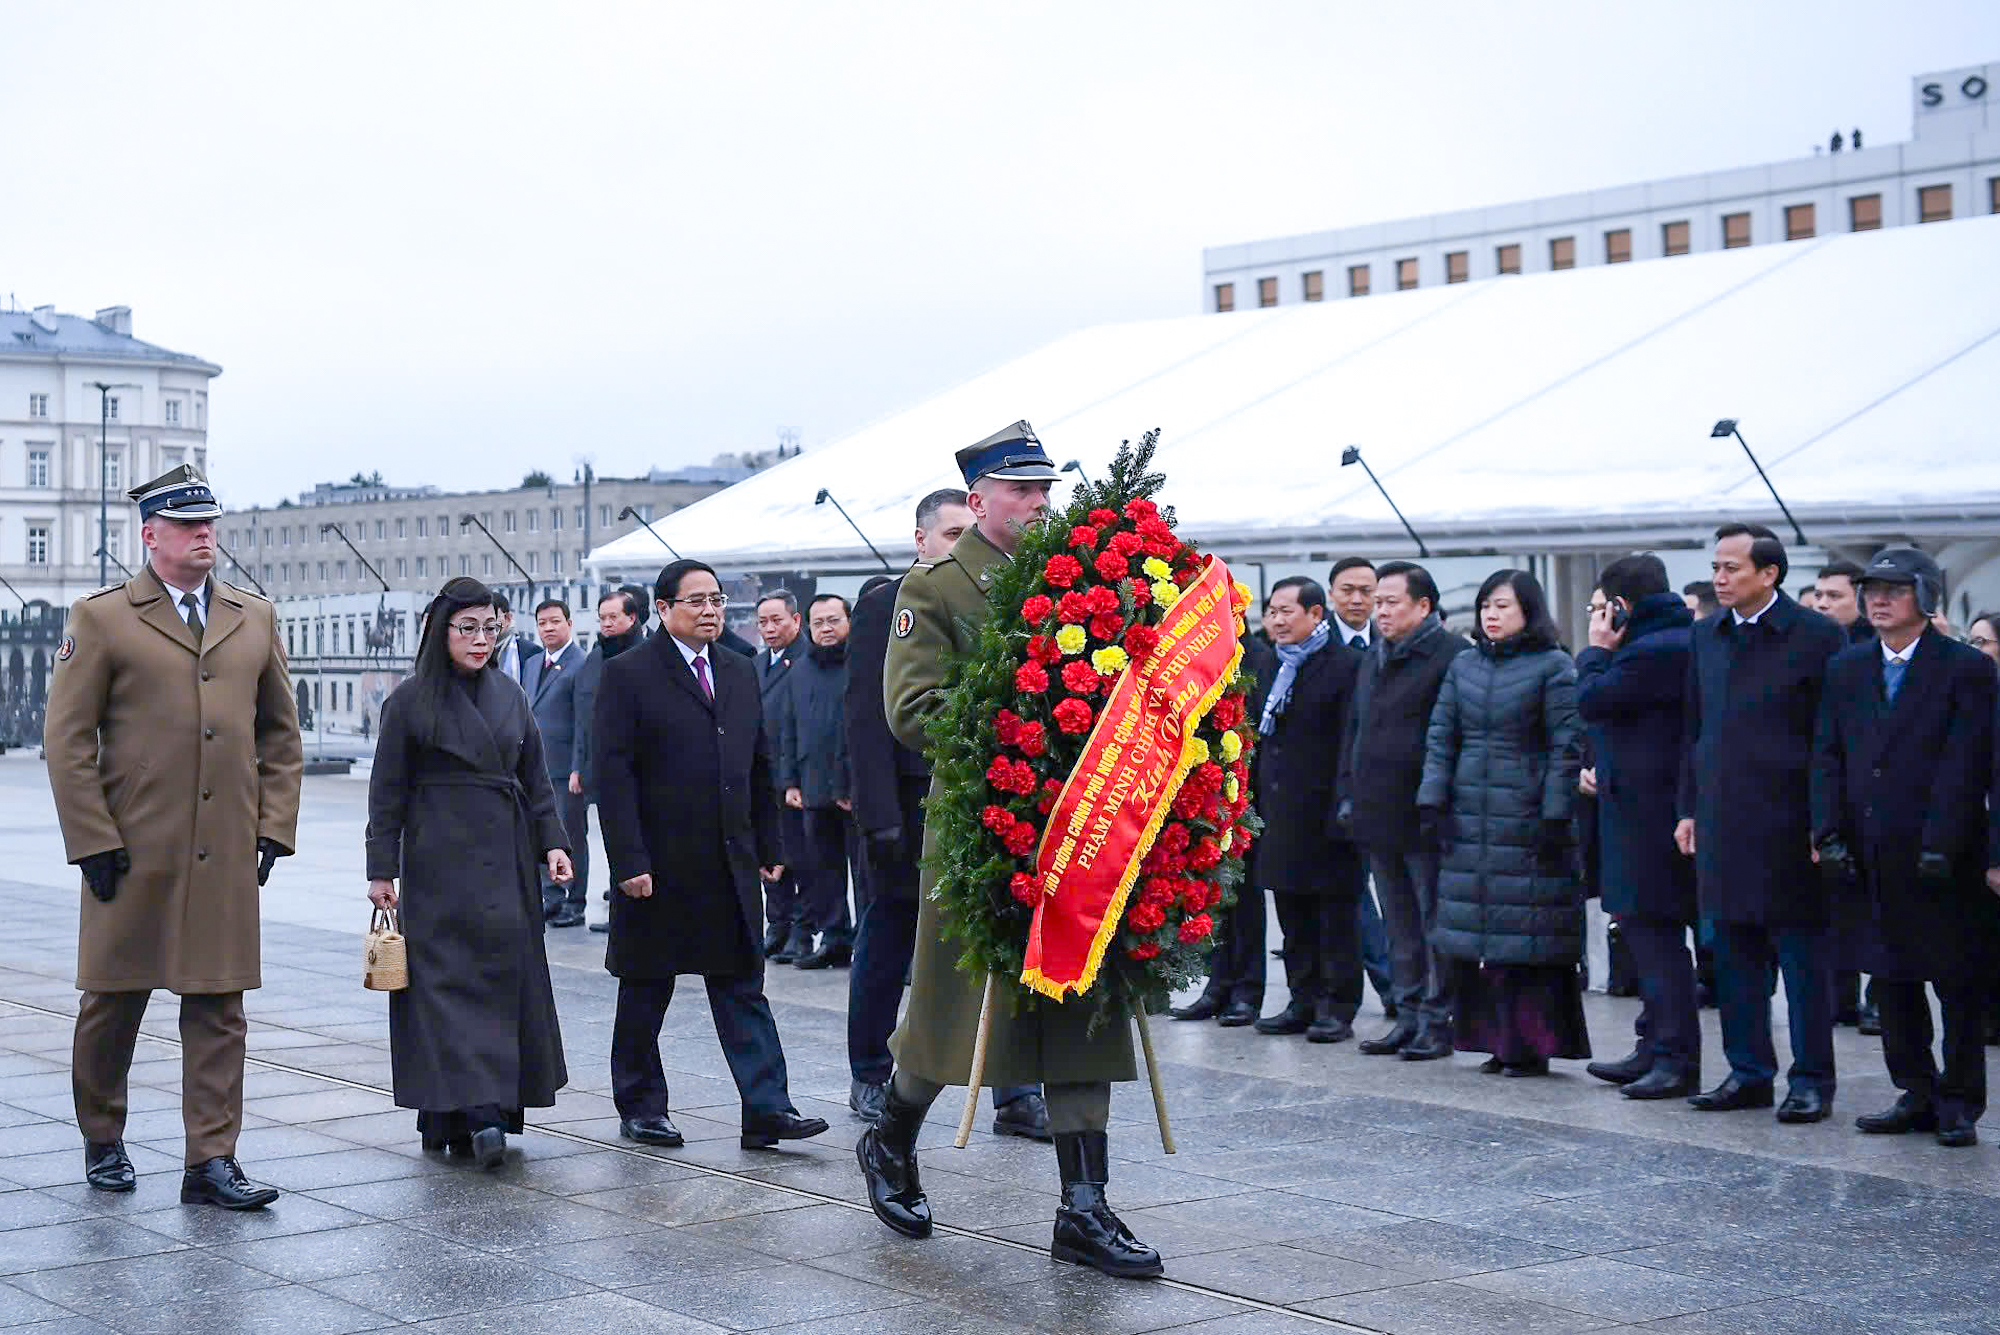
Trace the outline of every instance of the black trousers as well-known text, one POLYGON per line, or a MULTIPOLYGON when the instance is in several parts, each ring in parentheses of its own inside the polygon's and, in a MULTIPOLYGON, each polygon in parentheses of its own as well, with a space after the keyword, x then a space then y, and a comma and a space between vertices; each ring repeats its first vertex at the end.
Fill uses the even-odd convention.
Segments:
POLYGON ((1934 1030, 1924 983, 1875 980, 1874 991, 1882 1022, 1884 1059, 1893 1084, 1917 1101, 1934 1105, 1941 1121, 1977 1122, 1986 1107, 1986 1079, 1983 1022, 1985 989, 1973 986, 1934 983, 1943 1022, 1943 1066, 1941 1072, 1932 1053, 1934 1030))
POLYGON ((1261 1007, 1266 989, 1267 954, 1266 891, 1246 885, 1238 888, 1237 900, 1224 917, 1221 942, 1211 958, 1211 975, 1205 991, 1223 1001, 1244 1001, 1254 1007, 1261 1007))
POLYGON ((1716 990, 1724 1051, 1733 1073, 1744 1085, 1771 1085, 1778 1071, 1772 1036, 1771 999, 1774 983, 1771 961, 1774 951, 1785 984, 1792 1063, 1787 1073, 1790 1089, 1815 1089, 1829 1101, 1836 1092, 1831 954, 1827 931, 1717 922, 1713 926, 1716 990))
MULTIPOLYGON (((759 976, 703 976, 718 1039, 740 1096, 745 1116, 791 1111, 786 1066, 777 1028, 759 976)), ((666 1115, 670 1112, 669 1089, 659 1050, 659 1032, 675 991, 676 979, 620 979, 610 1054, 614 1102, 622 1118, 666 1115)))
POLYGON ((1451 989, 1453 973, 1428 942, 1436 911, 1437 858, 1426 851, 1369 850, 1369 863, 1387 935, 1394 1001, 1399 1008, 1399 1023, 1406 1019, 1423 1031, 1450 1038, 1455 1002, 1451 989))
POLYGON ((545 862, 541 870, 542 899, 545 911, 551 912, 566 903, 581 909, 587 902, 587 887, 590 859, 588 840, 588 795, 570 793, 568 789, 568 773, 560 777, 550 776, 555 789, 559 814, 571 844, 573 879, 565 888, 549 880, 545 862))
POLYGON ((848 900, 849 868, 859 862, 858 834, 850 814, 835 807, 807 808, 802 811, 803 854, 796 872, 799 896, 799 921, 810 930, 833 940, 852 940, 854 919, 850 916, 848 900))
POLYGON ((1283 934, 1287 983, 1294 1002, 1309 1006, 1328 1001, 1336 1016, 1351 1023, 1362 1000, 1363 974, 1361 963, 1358 903, 1349 897, 1304 895, 1273 891, 1277 914, 1283 934))
POLYGON ((1688 944, 1687 924, 1625 915, 1619 918, 1620 935, 1631 955, 1643 1001, 1644 1027, 1640 1035, 1652 1053, 1654 1066, 1698 1076, 1700 1065, 1701 1033, 1696 1003, 1694 963, 1688 944))

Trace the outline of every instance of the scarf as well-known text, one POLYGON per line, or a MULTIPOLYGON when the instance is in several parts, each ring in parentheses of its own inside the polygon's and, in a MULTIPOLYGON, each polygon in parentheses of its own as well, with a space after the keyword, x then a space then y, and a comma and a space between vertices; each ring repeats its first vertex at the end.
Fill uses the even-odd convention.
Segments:
POLYGON ((830 669, 845 665, 849 648, 844 640, 832 646, 811 645, 808 650, 808 655, 814 663, 823 669, 830 669))
POLYGON ((1310 657, 1327 647, 1331 640, 1329 623, 1323 619, 1306 640, 1296 645, 1273 645, 1280 661, 1280 667, 1267 698, 1259 727, 1259 735, 1270 736, 1288 706, 1298 670, 1310 657))
POLYGON ((636 624, 623 635, 601 635, 599 641, 604 658, 608 660, 642 643, 645 637, 644 629, 636 624))

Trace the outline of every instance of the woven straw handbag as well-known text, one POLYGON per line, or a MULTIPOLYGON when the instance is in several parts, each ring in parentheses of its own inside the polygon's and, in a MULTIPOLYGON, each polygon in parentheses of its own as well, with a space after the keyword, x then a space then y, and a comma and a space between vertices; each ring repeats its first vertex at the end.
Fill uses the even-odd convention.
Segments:
POLYGON ((394 992, 406 989, 409 985, 408 962, 406 942, 399 929, 399 920, 394 911, 376 907, 373 912, 370 927, 365 939, 365 958, 364 987, 370 990, 394 992))

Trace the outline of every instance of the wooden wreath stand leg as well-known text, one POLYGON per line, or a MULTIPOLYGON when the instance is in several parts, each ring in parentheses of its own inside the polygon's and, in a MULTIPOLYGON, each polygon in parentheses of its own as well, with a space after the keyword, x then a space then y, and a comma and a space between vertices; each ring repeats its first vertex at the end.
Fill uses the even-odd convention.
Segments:
POLYGON ((1170 1128, 1165 1100, 1146 1013, 1142 1005, 1134 1005, 1133 1012, 1136 1021, 1164 1152, 1170 1155, 1178 1153, 1170 1128))
POLYGON ((978 1026, 967 1085, 966 1103, 954 1145, 960 1150, 967 1146, 977 1109, 978 1097, 981 1089, 996 992, 997 975, 989 973, 985 982, 978 1026))

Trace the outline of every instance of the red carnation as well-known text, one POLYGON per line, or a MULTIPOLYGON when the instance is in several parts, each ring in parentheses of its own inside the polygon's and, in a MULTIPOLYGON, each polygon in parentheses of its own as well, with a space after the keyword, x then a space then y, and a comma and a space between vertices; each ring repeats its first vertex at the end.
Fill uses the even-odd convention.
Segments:
POLYGON ((1100 528, 1117 523, 1118 515, 1109 509, 1100 507, 1091 510, 1088 515, 1089 523, 1100 528))
POLYGON ((1147 555, 1174 562, 1181 548, 1178 541, 1170 532, 1162 536, 1149 537, 1143 540, 1142 548, 1147 555))
POLYGON ((1097 670, 1086 661, 1077 660, 1067 663, 1062 670, 1062 681, 1065 688, 1077 695, 1090 695, 1096 690, 1100 679, 1097 670))
POLYGON ((1104 585, 1098 585, 1090 588, 1083 596, 1092 615, 1100 615, 1117 612, 1119 608, 1118 596, 1114 588, 1104 585))
POLYGON ((1183 921, 1178 931, 1179 939, 1185 943, 1192 943, 1208 936, 1212 930, 1212 921, 1206 913, 1200 913, 1183 921))
POLYGON ((1049 689, 1050 680, 1046 670, 1040 663, 1031 662, 1020 665, 1015 674, 1015 687, 1017 692, 1025 694, 1043 694, 1049 689))
POLYGON ((1094 616, 1089 623, 1089 634, 1098 639, 1109 643, 1116 642, 1125 628, 1124 620, 1115 611, 1094 616))
POLYGON ((1084 594, 1078 591, 1072 590, 1063 594, 1057 609, 1060 620, 1067 624, 1084 624, 1094 613, 1084 594))
POLYGON ((1220 698, 1211 711, 1210 720, 1219 731, 1228 732, 1240 725, 1243 720, 1245 709, 1243 695, 1231 693, 1220 698))
POLYGON ((1124 517, 1135 522, 1158 517, 1158 509, 1154 502, 1142 497, 1134 497, 1126 503, 1123 509, 1124 517))
POLYGON ((1130 659, 1136 662, 1141 662, 1151 654, 1158 644, 1159 634, 1154 628, 1134 623, 1126 629, 1123 639, 1123 645, 1130 659))
POLYGON ((1131 948, 1128 952, 1131 958, 1140 961, 1148 961, 1160 955, 1160 945, 1148 939, 1131 948))
POLYGON ((1032 852, 1039 838, 1039 833, 1035 826, 1025 821, 1017 821, 1003 837, 1003 841, 1009 852, 1017 857, 1024 856, 1032 852))
POLYGON ((1163 912, 1173 901, 1176 895, 1176 882, 1165 876, 1153 876, 1148 878, 1138 902, 1163 912))
POLYGON ((1133 577, 1127 581, 1127 591, 1139 608, 1143 609, 1152 602, 1152 590, 1150 582, 1142 577, 1133 577))
POLYGON ((1129 559, 1138 554, 1144 546, 1142 536, 1128 530, 1123 530, 1114 534, 1107 544, 1108 550, 1129 559))
POLYGON ((1192 841, 1192 833, 1186 825, 1177 822, 1169 821, 1163 825, 1157 837, 1158 844, 1172 851, 1185 850, 1192 841))
POLYGON ((1068 589, 1083 572, 1083 567, 1076 559, 1066 554, 1058 554, 1049 558, 1045 565, 1043 573, 1044 579, 1052 586, 1068 589))
POLYGON ((1061 793, 1063 785, 1059 780, 1051 779, 1044 782, 1042 789, 1042 795, 1037 803, 1037 807, 1041 814, 1046 815, 1052 810, 1061 793))
POLYGON ((1108 550, 1099 554, 1095 561, 1095 570, 1101 579, 1112 582, 1125 578, 1129 571, 1129 560, 1115 551, 1108 550))
POLYGON ((1030 625, 1037 625, 1045 621, 1054 610, 1054 604, 1049 596, 1044 594, 1035 594, 1026 599, 1022 604, 1020 609, 1023 620, 1030 625))
POLYGON ((1165 917, 1162 911, 1148 902, 1143 901, 1129 908, 1126 916, 1127 924, 1136 934, 1150 934, 1164 925, 1165 917))
POLYGON ((1023 754, 1032 757, 1037 757, 1045 753, 1047 747, 1045 725, 1033 720, 1024 720, 1017 725, 1015 745, 1023 754))
POLYGON ((1075 548, 1094 548, 1099 536, 1099 529, 1088 525, 1075 525, 1070 531, 1067 541, 1068 546, 1075 548))
POLYGON ((1026 646, 1026 652, 1030 660, 1045 664, 1051 664, 1061 660, 1062 654, 1053 637, 1045 634, 1038 634, 1030 637, 1026 646))
POLYGON ((1064 733, 1078 735, 1088 731, 1094 720, 1094 712, 1089 704, 1081 699, 1073 697, 1062 701, 1053 711, 1054 720, 1064 733))
POLYGON ((1197 844, 1189 855, 1189 867, 1195 871, 1202 872, 1213 870, 1221 861, 1221 851, 1211 839, 1203 839, 1197 844))
POLYGON ((1015 746, 1021 719, 1011 711, 1003 709, 996 712, 994 719, 994 726, 996 738, 1003 746, 1015 746))
POLYGON ((1007 809, 999 805, 989 804, 982 809, 980 819, 983 826, 997 836, 1003 837, 1013 824, 1013 816, 1007 809))
POLYGON ((1017 901, 1026 906, 1033 906, 1039 897, 1038 887, 1034 878, 1024 873, 1017 872, 1011 877, 1010 890, 1017 901))

